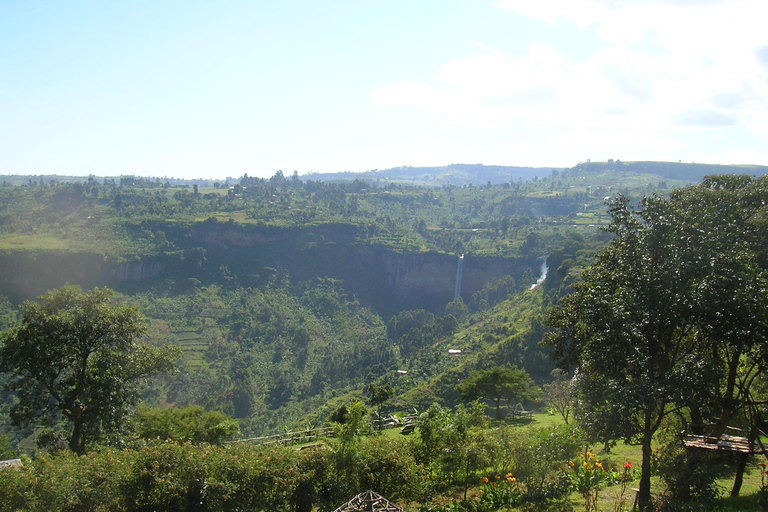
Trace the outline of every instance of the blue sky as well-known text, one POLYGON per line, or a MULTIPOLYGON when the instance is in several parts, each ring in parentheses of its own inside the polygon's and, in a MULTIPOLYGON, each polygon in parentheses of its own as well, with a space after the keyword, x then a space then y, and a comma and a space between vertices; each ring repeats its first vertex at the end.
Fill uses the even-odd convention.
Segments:
POLYGON ((763 0, 475 0, 216 2, 186 1, 0 1, 0 173, 116 176, 121 174, 198 178, 287 173, 330 172, 458 163, 567 167, 588 159, 659 160, 768 164, 768 37, 762 22, 768 18, 768 3, 763 0))

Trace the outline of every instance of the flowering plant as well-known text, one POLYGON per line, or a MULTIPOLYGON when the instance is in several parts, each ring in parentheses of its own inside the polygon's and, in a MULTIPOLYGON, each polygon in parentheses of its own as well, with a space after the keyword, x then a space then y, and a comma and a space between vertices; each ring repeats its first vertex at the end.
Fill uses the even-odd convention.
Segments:
POLYGON ((502 479, 502 475, 496 475, 490 478, 486 477, 481 478, 480 482, 482 487, 480 496, 481 508, 487 508, 490 510, 496 510, 503 507, 509 507, 517 505, 521 502, 522 494, 518 486, 517 480, 511 473, 507 473, 502 479))
POLYGON ((760 466, 761 482, 760 487, 758 491, 758 500, 760 504, 763 509, 768 508, 768 472, 766 469, 766 464, 761 462, 759 465, 760 466))
POLYGON ((623 464, 623 468, 620 470, 615 468, 612 472, 612 482, 621 486, 617 495, 614 508, 614 512, 620 512, 623 510, 626 503, 626 498, 625 494, 628 483, 634 480, 636 470, 632 470, 632 463, 628 461, 623 464))
POLYGON ((597 500, 600 488, 611 476, 607 468, 604 467, 602 463, 596 460, 594 454, 586 450, 578 462, 570 461, 568 464, 570 468, 569 478, 574 489, 576 490, 583 496, 585 505, 585 512, 593 512, 597 511, 597 500))

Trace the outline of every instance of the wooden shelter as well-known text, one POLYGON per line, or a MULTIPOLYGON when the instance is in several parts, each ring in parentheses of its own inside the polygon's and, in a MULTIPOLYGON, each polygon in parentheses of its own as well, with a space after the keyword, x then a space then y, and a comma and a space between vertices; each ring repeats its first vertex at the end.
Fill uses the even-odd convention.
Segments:
POLYGON ((714 428, 717 424, 700 425, 690 424, 679 435, 681 442, 688 452, 687 475, 685 479, 687 486, 692 475, 692 469, 698 456, 706 452, 730 452, 738 455, 738 459, 734 481, 730 496, 733 497, 738 496, 743 482, 743 477, 750 455, 764 455, 768 458, 768 448, 764 441, 768 436, 754 424, 749 431, 729 426, 721 430, 714 428), (711 429, 709 435, 701 435, 701 432, 711 429))
POLYGON ((726 432, 718 437, 703 435, 695 435, 683 430, 681 437, 684 447, 692 449, 700 449, 716 451, 729 451, 747 454, 768 454, 768 450, 765 445, 761 442, 759 435, 745 436, 748 432, 742 429, 738 429, 733 427, 727 427, 726 432))
POLYGON ((514 409, 511 414, 515 418, 533 419, 534 412, 531 410, 524 410, 522 403, 517 403, 514 409))
POLYGON ((398 507, 373 491, 368 490, 354 497, 350 501, 336 509, 334 512, 405 512, 403 508, 398 507))

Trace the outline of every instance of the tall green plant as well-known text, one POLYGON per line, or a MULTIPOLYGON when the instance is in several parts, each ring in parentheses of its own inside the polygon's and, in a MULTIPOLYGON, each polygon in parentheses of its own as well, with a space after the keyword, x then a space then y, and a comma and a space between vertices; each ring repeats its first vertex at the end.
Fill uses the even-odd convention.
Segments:
POLYGON ((26 427, 45 420, 49 426, 61 422, 67 426, 69 449, 83 455, 87 440, 96 440, 119 431, 138 398, 139 384, 147 377, 172 370, 179 356, 179 348, 168 346, 160 348, 139 341, 146 327, 137 308, 111 302, 112 291, 106 288, 85 292, 76 286, 67 285, 23 304, 21 321, 0 335, 0 370, 10 373, 11 377, 7 387, 18 394, 11 411, 13 424, 26 427))

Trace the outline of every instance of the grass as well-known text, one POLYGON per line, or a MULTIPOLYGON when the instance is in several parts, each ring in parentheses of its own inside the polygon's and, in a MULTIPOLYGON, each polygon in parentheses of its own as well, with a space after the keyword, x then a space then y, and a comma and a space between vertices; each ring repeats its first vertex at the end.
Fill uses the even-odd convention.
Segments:
MULTIPOLYGON (((759 460, 753 460, 748 465, 739 497, 730 498, 729 494, 733 483, 733 475, 717 480, 716 484, 721 496, 714 505, 700 510, 742 511, 746 512, 762 510, 758 501, 758 493, 761 483, 759 460)), ((614 466, 621 467, 624 462, 630 462, 634 468, 639 468, 642 460, 641 447, 620 443, 606 452, 601 448, 594 448, 597 459, 614 466)), ((603 490, 599 499, 600 510, 615 510, 619 488, 615 486, 603 490)), ((531 425, 544 426, 554 425, 561 422, 560 417, 544 414, 536 414, 531 425)), ((658 476, 653 476, 651 480, 651 489, 653 494, 660 495, 665 492, 665 485, 658 476)), ((638 486, 639 472, 636 479, 627 486, 629 493, 624 493, 627 498, 625 508, 629 510, 634 499, 634 493, 630 490, 638 486)), ((575 510, 579 510, 583 505, 582 497, 577 493, 573 493, 569 500, 575 510)), ((706 505, 698 504, 703 507, 706 505)))
POLYGON ((82 250, 82 244, 73 239, 65 239, 51 235, 41 234, 16 234, 0 238, 0 250, 50 250, 54 251, 61 250, 82 250))
POLYGON ((178 344, 181 348, 185 359, 190 366, 194 368, 199 368, 205 366, 204 355, 209 345, 208 340, 202 335, 196 332, 183 331, 173 332, 178 344))
MULTIPOLYGON (((764 509, 760 506, 757 494, 760 486, 760 473, 759 460, 749 464, 740 496, 734 498, 724 497, 711 504, 696 503, 691 510, 701 511, 738 512, 756 512, 764 509)), ((635 498, 635 489, 638 485, 639 471, 634 480, 628 484, 622 495, 620 486, 612 486, 601 489, 598 499, 598 511, 631 511, 635 498)), ((607 466, 622 467, 625 462, 630 462, 634 468, 639 468, 641 461, 640 447, 620 443, 606 451, 599 447, 590 447, 597 459, 607 466)), ((584 506, 583 497, 575 491, 563 500, 545 503, 540 502, 528 503, 516 508, 504 509, 508 512, 529 512, 536 511, 565 512, 582 510, 584 506)), ((562 425, 564 420, 559 416, 546 413, 537 413, 530 419, 504 419, 503 423, 514 428, 518 428, 520 433, 524 435, 526 431, 562 425)), ((390 428, 374 434, 389 438, 397 438, 402 436, 399 428, 390 428)), ((652 478, 652 493, 659 496, 665 491, 664 486, 659 477, 652 478)), ((724 496, 729 492, 732 484, 732 478, 726 478, 717 482, 724 496)), ((418 441, 418 430, 408 436, 414 441, 418 441)), ((460 493, 454 493, 454 500, 460 500, 460 493)), ((491 428, 499 426, 501 422, 494 421, 491 428)), ((480 487, 476 485, 475 492, 480 487)), ((450 494, 447 490, 446 498, 450 494)))
MULTIPOLYGON (((717 480, 716 484, 721 496, 716 502, 710 505, 696 504, 694 510, 742 511, 747 512, 763 510, 758 499, 758 494, 761 484, 761 460, 755 459, 748 464, 741 489, 740 496, 731 498, 729 494, 733 483, 733 475, 717 480)), ((607 466, 622 467, 625 462, 630 462, 638 471, 642 460, 641 447, 619 443, 606 452, 602 447, 590 447, 597 459, 607 466)), ((538 428, 552 427, 564 424, 561 416, 544 413, 536 413, 532 420, 506 420, 507 425, 517 425, 523 431, 538 428)), ((620 486, 611 486, 601 490, 598 501, 599 511, 615 511, 619 498, 620 486)), ((558 502, 556 510, 581 510, 584 506, 582 495, 574 491, 563 504, 558 502)), ((631 510, 635 497, 634 489, 639 485, 639 470, 635 478, 627 486, 624 495, 624 506, 622 510, 631 510)), ((665 485, 657 475, 651 478, 651 492, 656 495, 662 495, 665 491, 665 485)), ((530 508, 523 507, 515 509, 520 512, 534 510, 530 508)), ((536 510, 545 510, 540 508, 538 503, 536 510)))

